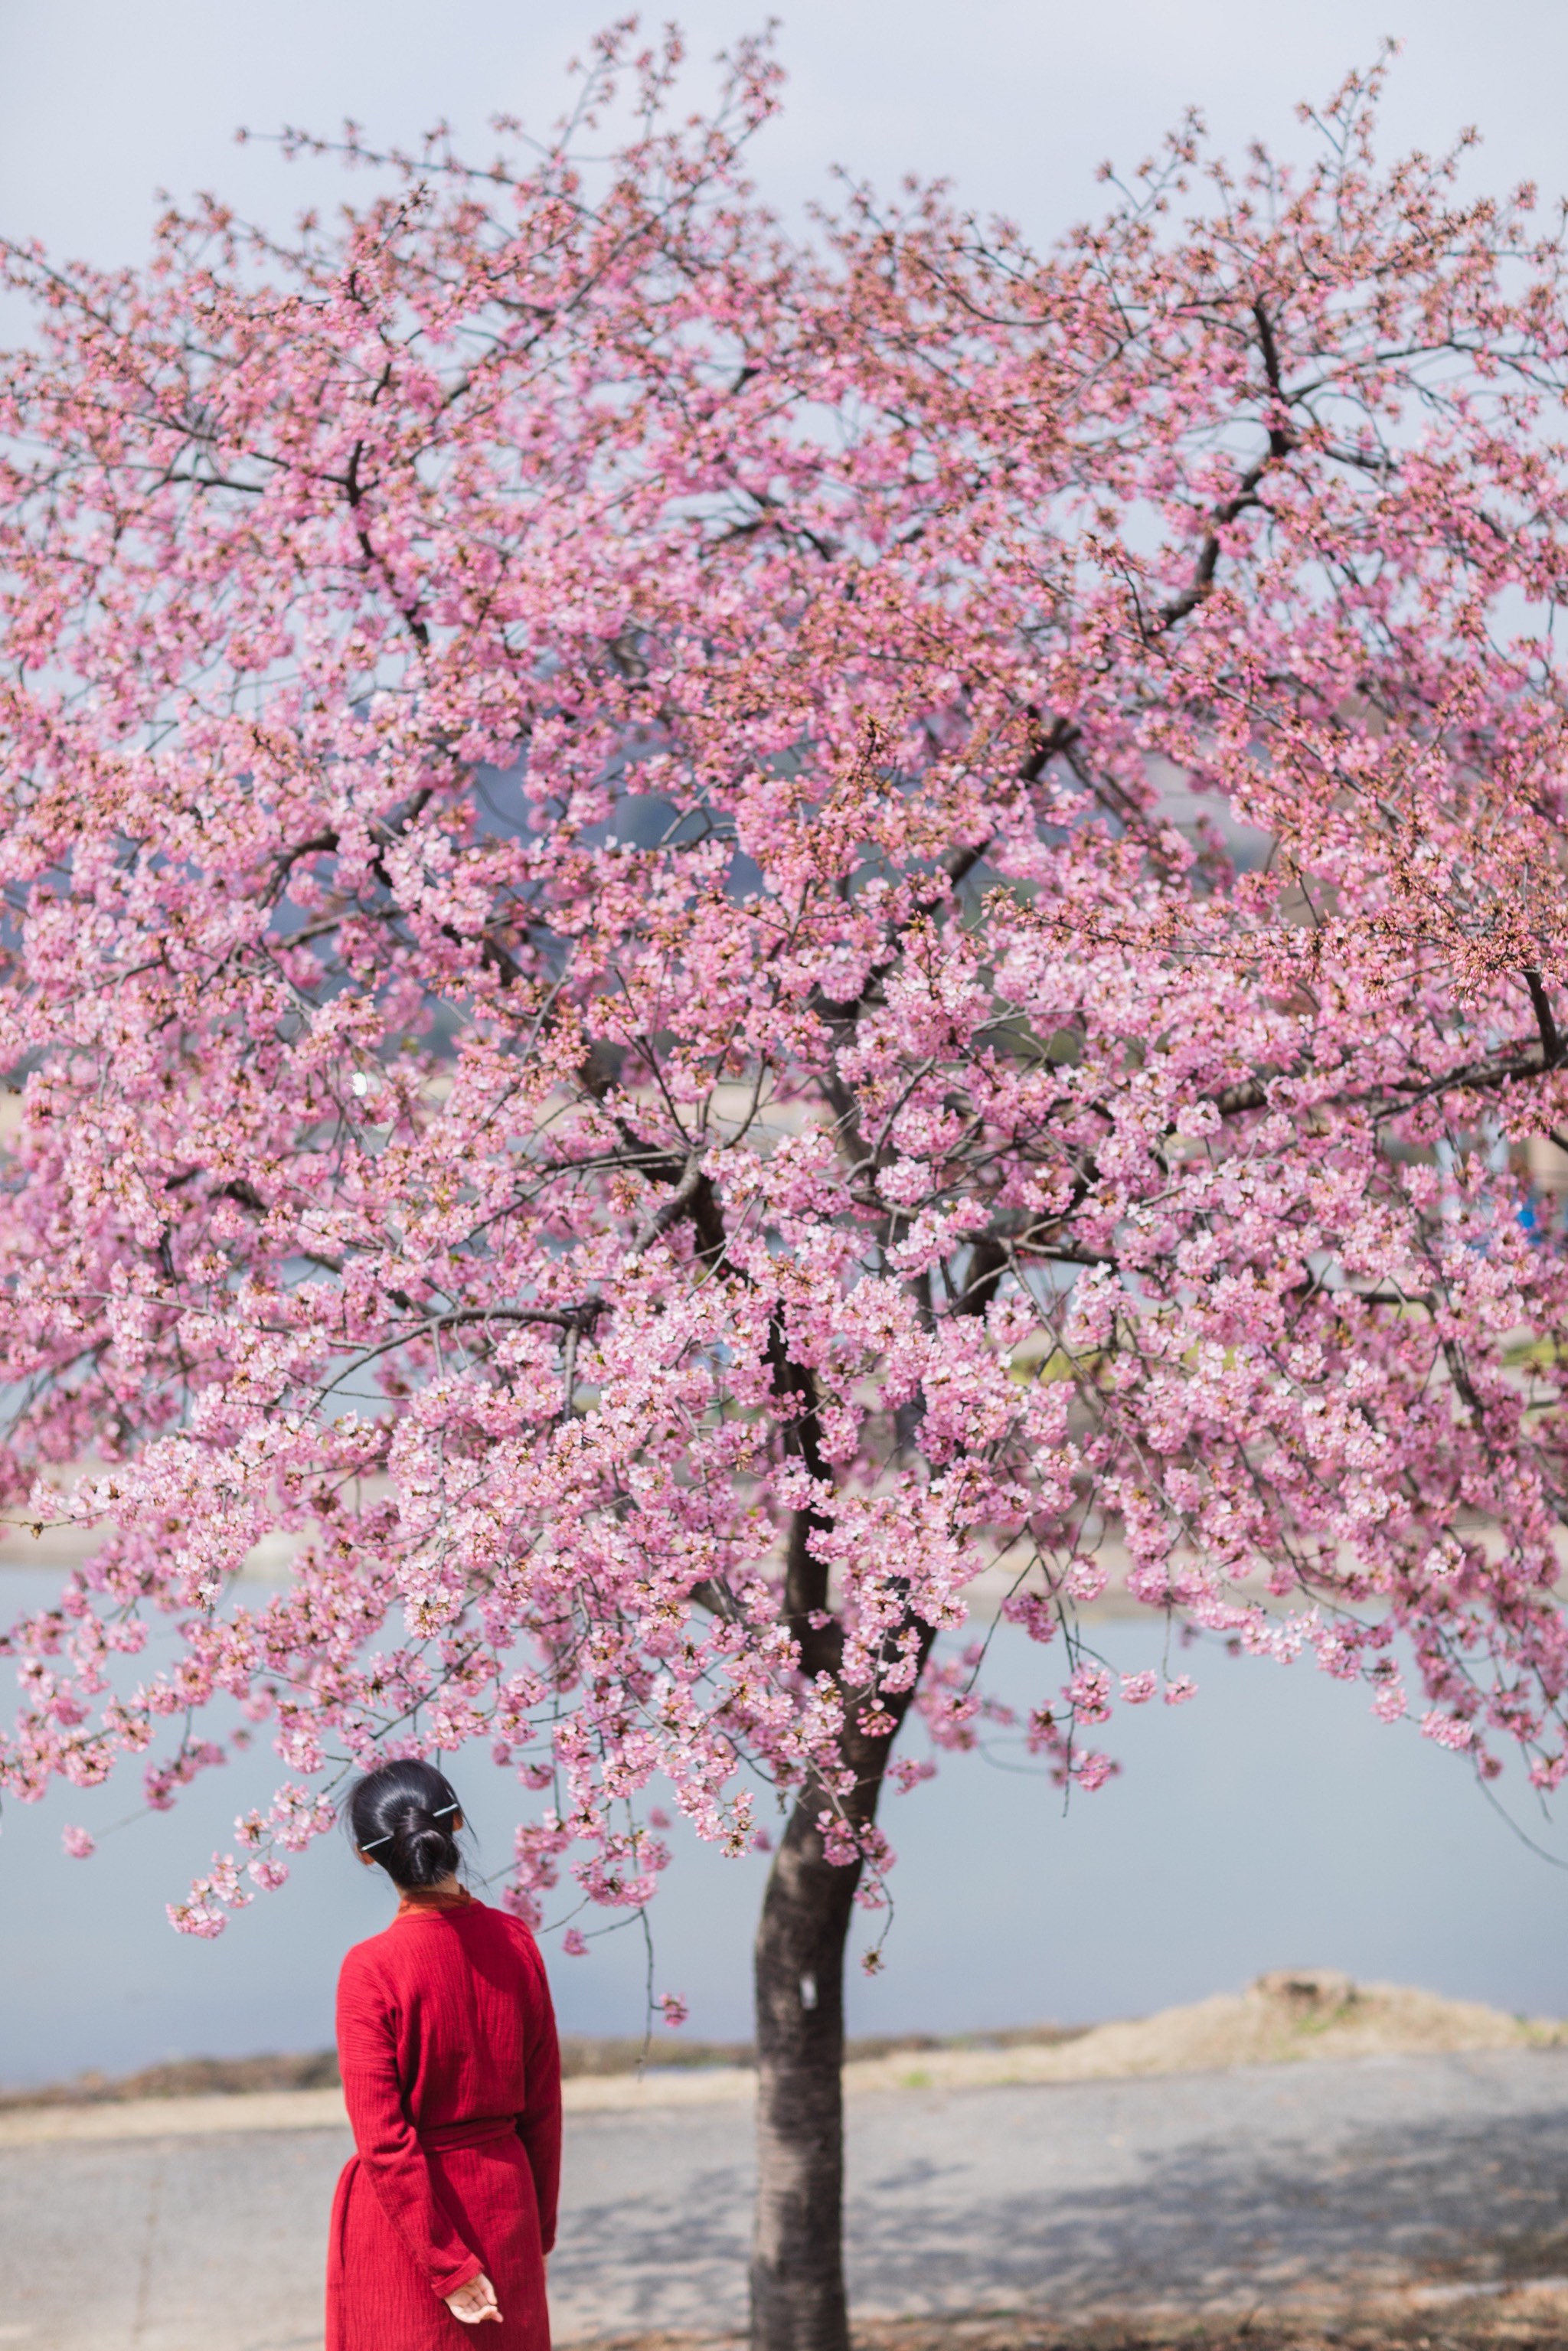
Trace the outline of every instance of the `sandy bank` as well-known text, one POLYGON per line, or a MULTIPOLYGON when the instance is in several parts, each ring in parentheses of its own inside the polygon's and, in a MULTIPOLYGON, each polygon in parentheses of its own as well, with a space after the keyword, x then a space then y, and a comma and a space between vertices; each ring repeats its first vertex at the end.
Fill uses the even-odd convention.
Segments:
MULTIPOLYGON (((1337 1970, 1281 1970, 1261 1979, 1241 1994, 1221 1994, 1143 2019, 1106 2023, 1072 2036, 1010 2037, 1004 2043, 912 2047, 853 2060, 844 2069, 849 2096, 905 2089, 961 2088, 1212 2072, 1236 2067, 1393 2053, 1568 2045, 1568 2022, 1522 2018, 1399 1985, 1356 1985, 1337 1970)), ((18 2105, 0 2114, 0 2147, 57 2139, 97 2141, 230 2132, 341 2128, 346 2121, 340 2088, 323 2087, 18 2105)), ((568 2113, 640 2110, 749 2100, 756 2076, 747 2064, 711 2064, 579 2074, 563 2085, 568 2113)))

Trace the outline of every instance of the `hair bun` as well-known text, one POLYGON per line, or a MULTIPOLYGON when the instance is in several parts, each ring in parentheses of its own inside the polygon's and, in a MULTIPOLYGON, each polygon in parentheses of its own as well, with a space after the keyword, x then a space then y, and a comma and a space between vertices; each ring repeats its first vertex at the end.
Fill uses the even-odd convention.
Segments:
POLYGON ((383 1866, 396 1884, 408 1890, 428 1887, 455 1875, 463 1861, 454 1823, 460 1814, 459 1801, 445 1778, 434 1766, 417 1759, 402 1759, 382 1764, 359 1781, 350 1793, 347 1809, 350 1826, 358 1847, 383 1866))

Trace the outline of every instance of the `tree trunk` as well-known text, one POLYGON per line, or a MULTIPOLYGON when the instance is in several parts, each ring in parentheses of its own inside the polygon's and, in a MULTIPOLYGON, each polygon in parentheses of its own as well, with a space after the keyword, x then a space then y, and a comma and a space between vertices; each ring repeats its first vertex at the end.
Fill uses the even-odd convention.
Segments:
MULTIPOLYGON (((863 1691, 849 1692, 840 1750, 849 1789, 833 1802, 809 1779, 796 1803, 768 1879, 755 1948, 758 2180, 751 2277, 751 2351, 850 2351, 842 2250, 843 2121, 842 2092, 844 1957, 862 1861, 830 1865, 816 1822, 826 1809, 840 1809, 847 1825, 862 1832, 873 1822, 892 1749, 930 1654, 934 1627, 907 1615, 883 1645, 878 1668, 909 1664, 902 1642, 914 1636, 913 1670, 895 1690, 877 1690, 867 1708, 876 1728, 862 1727, 863 1691)), ((808 1680, 829 1676, 842 1688, 843 1625, 830 1614, 830 1573, 812 1539, 831 1522, 810 1508, 792 1514, 785 1573, 786 1622, 808 1680)), ((831 1483, 822 1455, 813 1375, 791 1360, 782 1322, 774 1321, 771 1343, 775 1388, 789 1407, 783 1427, 784 1447, 821 1486, 831 1483)), ((900 1453, 914 1451, 918 1418, 906 1426, 900 1407, 900 1453)), ((980 1307, 988 1294, 983 1283, 974 1293, 980 1307)))
POLYGON ((755 1990, 758 2075, 758 2186, 751 2277, 752 2351, 848 2351, 848 2322, 842 2257, 842 2149, 843 1963, 860 1865, 829 1865, 816 1822, 824 1800, 810 1786, 796 1804, 769 1876, 755 1946, 755 1990))

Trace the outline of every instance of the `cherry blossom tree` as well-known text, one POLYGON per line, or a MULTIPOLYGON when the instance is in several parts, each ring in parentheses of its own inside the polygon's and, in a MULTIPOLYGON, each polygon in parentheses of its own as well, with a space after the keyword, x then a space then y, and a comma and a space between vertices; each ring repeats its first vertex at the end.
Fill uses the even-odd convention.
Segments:
POLYGON ((1 379, 0 706, 5 738, 0 1060, 15 1083, 0 1202, 5 1514, 99 1531, 56 1606, 11 1628, 24 1699, 0 1777, 25 1802, 140 1756, 157 1808, 264 1723, 287 1776, 172 1916, 207 1936, 330 1823, 343 1774, 380 1754, 486 1749, 526 1790, 506 1898, 530 1919, 561 1894, 635 1914, 665 1865, 649 1792, 737 1854, 784 1813, 757 1943, 762 2168, 753 2294, 758 2351, 843 2351, 839 2063, 852 1906, 886 1898, 881 1798, 976 1740, 988 1713, 977 1592, 1039 1645, 1039 1700, 1022 1729, 1043 1768, 1087 1796, 1109 1773, 1115 1708, 1191 1689, 1152 1667, 1115 1684, 1076 1613, 1116 1570, 1152 1620, 1322 1665, 1493 1776, 1514 1748, 1542 1792, 1563 1776, 1563 1252, 1531 1188, 1526 1145, 1568 1126, 1563 675, 1552 625, 1568 575, 1563 254, 1531 198, 1470 200, 1453 160, 1376 163, 1373 74, 1344 85, 1305 165, 1210 163, 1197 122, 1049 254, 918 189, 892 209, 857 190, 807 240, 785 234, 741 179, 743 145, 779 101, 767 50, 744 48, 711 117, 676 112, 677 45, 639 57, 623 34, 600 45, 574 121, 538 148, 508 123, 493 166, 340 142, 370 193, 281 244, 209 200, 162 223, 148 266, 115 275, 7 250, 37 329, 1 379), (235 1573, 266 1537, 293 1545, 287 1585, 258 1604, 235 1573), (612 99, 636 118, 610 165, 576 162, 612 99), (178 1647, 137 1687, 115 1666, 163 1621, 178 1647))

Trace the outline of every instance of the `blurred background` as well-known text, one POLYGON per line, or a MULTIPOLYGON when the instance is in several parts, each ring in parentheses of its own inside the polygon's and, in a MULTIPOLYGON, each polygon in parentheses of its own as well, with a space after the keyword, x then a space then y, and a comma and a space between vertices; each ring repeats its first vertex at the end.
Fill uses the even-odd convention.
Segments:
MULTIPOLYGON (((1011 1749, 951 1761, 936 1783, 887 1804, 898 1907, 883 1977, 853 1980, 852 2030, 948 2032, 1132 2013, 1239 1985, 1266 1967, 1328 1964, 1532 2012, 1565 2010, 1563 1867, 1529 1849, 1456 1758, 1371 1718, 1366 1695, 1315 1671, 1196 1651, 1197 1701, 1118 1719, 1122 1778, 1071 1806, 1011 1749)), ((1356 0, 1263 13, 1248 0, 793 0, 778 35, 790 89, 753 157, 762 192, 789 214, 832 194, 835 164, 888 188, 908 172, 951 177, 977 210, 1004 212, 1045 243, 1103 202, 1092 174, 1103 158, 1132 170, 1192 102, 1232 154, 1253 138, 1299 152, 1298 99, 1320 101, 1390 33, 1403 41, 1385 106, 1385 148, 1442 148, 1473 121, 1486 141, 1464 163, 1465 184, 1502 189, 1533 178, 1550 204, 1568 184, 1561 95, 1568 77, 1568 9, 1556 0, 1395 0, 1379 22, 1356 0)), ((483 158, 487 115, 505 109, 544 130, 567 103, 563 65, 609 16, 610 1, 269 0, 264 12, 200 0, 0 0, 0 233, 110 265, 138 258, 162 190, 210 187, 269 225, 340 191, 333 166, 286 166, 269 146, 235 147, 235 128, 333 130, 349 114, 378 139, 412 141, 441 117, 483 158)), ((86 1798, 62 1789, 39 1809, 7 1804, 0 1828, 0 2084, 23 2085, 94 2067, 120 2072, 170 2056, 317 2048, 329 2041, 337 1958, 387 1915, 386 1886, 331 1839, 303 1857, 282 1895, 259 1898, 214 1946, 174 1938, 163 1912, 281 1772, 266 1744, 192 1790, 172 1816, 138 1818, 135 1780, 86 1798), (103 1841, 87 1864, 61 1853, 62 1825, 82 1823, 103 1841)), ((676 1833, 676 1858, 653 1917, 655 1990, 686 1996, 695 2035, 737 2038, 747 2031, 748 1947, 765 1862, 728 1863, 676 1833)), ((576 2032, 640 2032, 648 1959, 636 1928, 596 1939, 587 1959, 551 1958, 564 2025, 576 2032)), ((503 1867, 520 1791, 478 1758, 459 1771, 486 1870, 503 1867)), ((694 98, 711 89, 713 53, 761 21, 765 8, 687 0, 694 98)), ((1009 1634, 998 1644, 998 1682, 1027 1706, 1061 1674, 1009 1634)), ((1107 1620, 1095 1639, 1122 1670, 1157 1661, 1160 1626, 1107 1620)), ((0 1556, 0 1618, 50 1598, 56 1579, 0 1556)), ((1504 1809, 1553 1854, 1568 1842, 1504 1783, 1504 1809)), ((0 333, 26 332, 16 307, 0 309, 0 333)))
MULTIPOLYGON (((1372 1716, 1364 1689, 1329 1680, 1310 1660, 1285 1667, 1197 1643, 1181 1657, 1198 1694, 1184 1706, 1121 1709, 1102 1737, 1124 1762, 1120 1777, 1068 1804, 1011 1733, 993 1734, 985 1752, 946 1759, 936 1781, 886 1801, 883 1819, 898 1856, 883 1973, 851 1972, 851 2032, 957 2033, 1040 2022, 1089 2023, 1239 1988, 1266 1969, 1329 1966, 1533 2014, 1568 2010, 1563 1954, 1568 1903, 1567 1839, 1506 1779, 1495 1809, 1462 1760, 1372 1716)), ((336 1834, 298 1858, 287 1887, 255 1901, 211 1944, 174 1936, 163 1908, 232 1837, 233 1819, 286 1776, 264 1740, 242 1759, 204 1775, 166 1816, 141 1813, 138 1773, 86 1794, 62 1788, 36 1808, 6 1804, 0 1840, 0 2086, 26 2086, 94 2068, 119 2074, 176 2056, 313 2050, 331 2043, 334 1976, 344 1948, 384 1925, 393 1904, 383 1875, 360 1867, 336 1834), (101 1842, 89 1861, 68 1859, 59 1841, 66 1822, 87 1826, 101 1842)), ((673 1863, 649 1916, 654 1993, 679 1992, 691 2004, 686 2038, 745 2039, 749 2033, 749 1952, 767 1860, 729 1861, 676 1825, 673 1863)), ((594 1934, 609 1913, 584 1911, 589 1956, 564 1957, 557 1934, 545 1941, 563 2029, 579 2033, 641 2034, 650 1959, 638 1922, 594 1934)), ((452 1767, 476 1834, 475 1876, 505 1869, 515 1822, 537 1803, 476 1749, 452 1767)), ((1021 1713, 1061 1683, 1061 1657, 999 1627, 987 1678, 1021 1713)), ((1090 1614, 1086 1635, 1118 1671, 1160 1663, 1162 1625, 1090 1614)), ((54 1579, 0 1568, 0 1603, 46 1600, 54 1579)), ((886 1923, 873 1913, 856 1928, 861 1952, 886 1923)), ((558 1927, 572 1912, 570 1887, 546 1915, 558 1927)))

